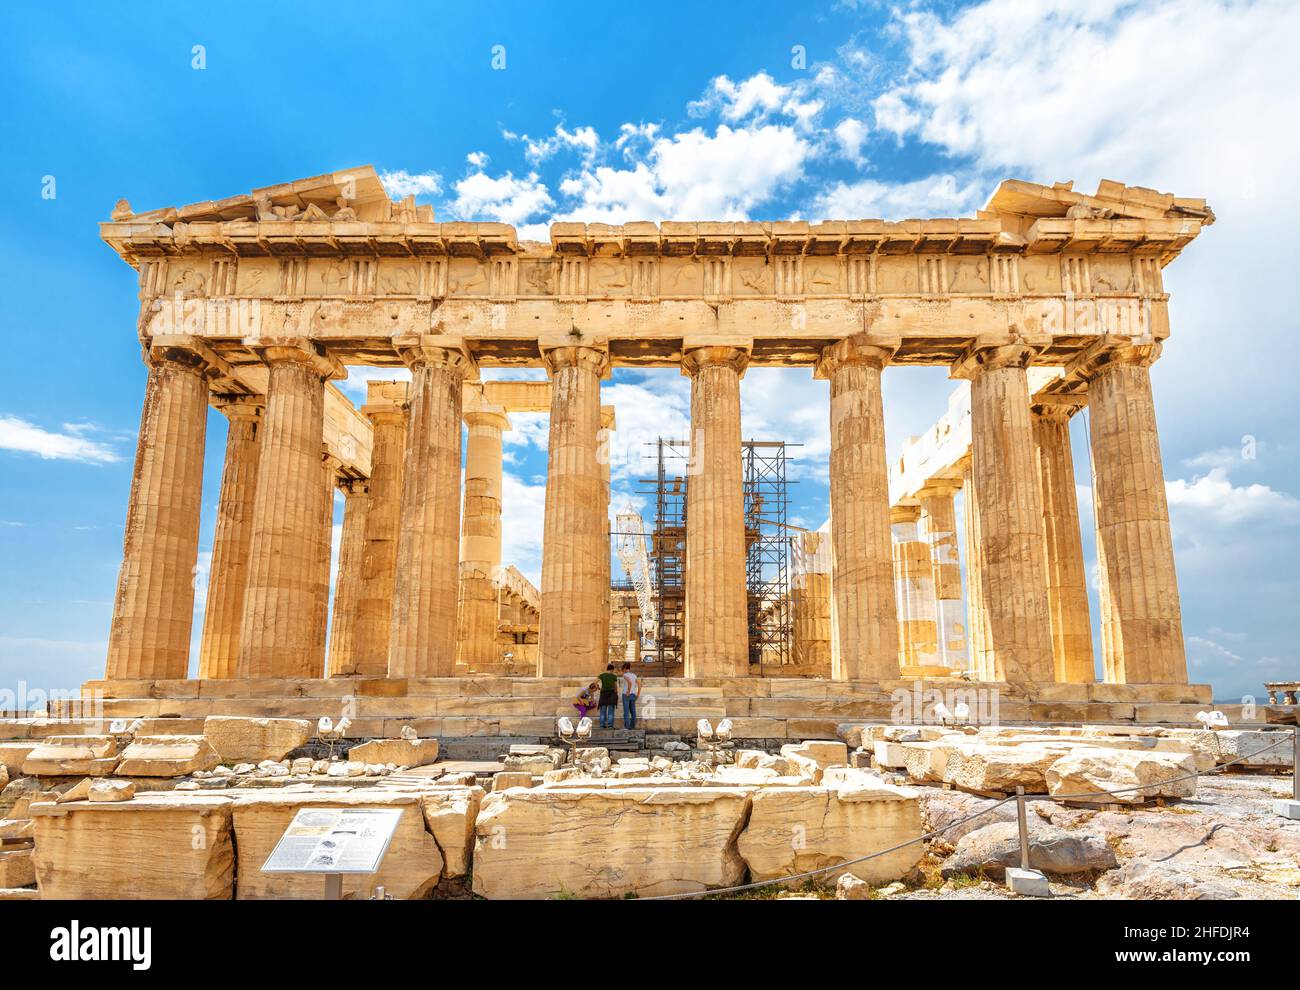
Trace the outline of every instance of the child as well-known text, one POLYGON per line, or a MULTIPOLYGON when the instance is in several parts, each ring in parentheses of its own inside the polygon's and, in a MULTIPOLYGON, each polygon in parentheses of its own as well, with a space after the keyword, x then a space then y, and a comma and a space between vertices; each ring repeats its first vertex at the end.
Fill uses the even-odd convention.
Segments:
POLYGON ((582 690, 575 699, 573 706, 578 711, 580 718, 584 718, 597 706, 597 696, 599 688, 597 683, 593 682, 582 690))

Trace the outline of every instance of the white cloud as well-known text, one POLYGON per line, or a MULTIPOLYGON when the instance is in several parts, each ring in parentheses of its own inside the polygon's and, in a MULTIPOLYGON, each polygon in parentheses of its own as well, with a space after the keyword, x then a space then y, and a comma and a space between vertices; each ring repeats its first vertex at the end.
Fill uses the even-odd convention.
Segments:
POLYGON ((479 151, 471 152, 466 155, 466 161, 472 166, 480 170, 485 169, 491 158, 485 152, 479 151))
POLYGON ((495 178, 480 171, 455 182, 456 198, 446 205, 449 212, 456 219, 472 221, 497 221, 514 225, 520 224, 554 205, 546 185, 535 172, 518 179, 509 171, 495 178))
POLYGON ((508 471, 503 473, 502 486, 502 503, 510 508, 502 514, 502 562, 504 566, 513 565, 540 589, 540 579, 545 500, 545 483, 528 483, 517 475, 508 471))
POLYGON ((850 184, 838 181, 815 196, 810 211, 815 219, 858 219, 877 218, 900 219, 962 216, 977 210, 991 190, 985 181, 969 176, 960 177, 945 173, 900 183, 866 179, 850 184))
POLYGON ((1192 635, 1186 638, 1186 642, 1192 663, 1203 662, 1206 657, 1214 661, 1226 661, 1232 664, 1240 663, 1243 658, 1215 641, 1204 637, 1192 635))
POLYGON ((0 449, 34 454, 43 459, 69 460, 95 464, 113 463, 121 460, 120 455, 103 443, 87 439, 79 434, 86 431, 79 426, 71 433, 62 433, 50 431, 14 416, 0 416, 0 449))
POLYGON ((869 127, 860 120, 853 117, 846 117, 835 126, 833 133, 841 156, 858 165, 862 165, 865 161, 862 151, 862 147, 869 134, 869 127))
POLYGON ((524 134, 518 138, 525 144, 525 157, 536 166, 563 150, 577 151, 585 161, 591 161, 600 149, 600 138, 592 126, 580 126, 571 131, 559 124, 550 136, 540 139, 533 139, 524 134))
POLYGON ((381 172, 380 179, 389 195, 395 197, 439 195, 442 191, 442 176, 435 172, 411 173, 404 169, 390 172, 381 172))
POLYGON ((1267 485, 1256 483, 1238 486, 1233 484, 1225 468, 1215 467, 1204 475, 1194 477, 1189 481, 1181 479, 1166 482, 1167 499, 1173 513, 1184 512, 1194 519, 1199 518, 1226 524, 1254 522, 1290 523, 1300 519, 1300 500, 1284 492, 1276 491, 1267 485))

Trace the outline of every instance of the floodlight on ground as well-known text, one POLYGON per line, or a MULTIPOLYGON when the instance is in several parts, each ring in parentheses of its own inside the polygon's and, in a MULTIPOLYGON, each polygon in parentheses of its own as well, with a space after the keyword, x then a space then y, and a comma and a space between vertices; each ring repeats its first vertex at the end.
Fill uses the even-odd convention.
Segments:
POLYGON ((954 720, 959 724, 964 724, 969 722, 971 714, 969 706, 964 702, 959 702, 954 706, 953 713, 954 720))
POLYGON ((712 741, 714 738, 714 730, 712 724, 706 719, 702 718, 697 721, 697 735, 700 740, 705 741, 712 741))
POLYGON ((560 717, 557 721, 557 731, 561 738, 567 740, 573 737, 574 733, 574 726, 570 718, 566 717, 560 717))
POLYGON ((718 725, 715 733, 716 739, 720 742, 729 741, 732 736, 733 726, 732 721, 728 718, 724 718, 718 725))
POLYGON ((1224 712, 1218 710, 1197 712, 1196 718, 1205 728, 1213 730, 1224 729, 1229 727, 1229 722, 1224 712))
POLYGON ((576 734, 578 739, 585 740, 590 739, 593 729, 593 724, 590 718, 584 716, 579 721, 576 727, 576 734))

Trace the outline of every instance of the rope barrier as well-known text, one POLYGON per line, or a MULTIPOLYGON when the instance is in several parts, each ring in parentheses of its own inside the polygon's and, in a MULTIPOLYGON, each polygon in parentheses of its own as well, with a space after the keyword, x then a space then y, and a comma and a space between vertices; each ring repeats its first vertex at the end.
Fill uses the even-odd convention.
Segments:
MULTIPOLYGON (((736 893, 807 879, 833 872, 839 872, 853 866, 928 840, 956 827, 991 813, 1007 803, 1028 799, 1044 799, 1056 801, 1090 799, 1147 790, 1151 788, 1220 772, 1236 764, 1256 757, 1275 748, 1289 739, 1295 745, 1300 726, 1289 736, 1281 732, 1277 741, 1250 754, 1208 769, 1161 780, 1151 784, 1071 795, 1029 794, 1011 795, 980 811, 917 837, 880 851, 833 865, 776 879, 701 891, 636 898, 643 901, 682 900, 736 893)), ((1027 852, 1022 849, 1022 858, 1027 852)), ((1297 769, 1293 764, 1293 775, 1297 769)))

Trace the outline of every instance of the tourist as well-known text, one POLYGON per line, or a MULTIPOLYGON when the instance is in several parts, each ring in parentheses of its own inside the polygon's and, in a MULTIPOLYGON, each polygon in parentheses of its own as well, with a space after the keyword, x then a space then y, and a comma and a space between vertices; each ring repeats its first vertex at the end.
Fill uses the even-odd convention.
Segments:
POLYGON ((608 663, 604 672, 598 676, 599 688, 599 728, 614 728, 615 709, 618 701, 618 678, 614 671, 614 663, 608 663))
POLYGON ((595 709, 598 703, 599 689, 598 683, 594 681, 577 694, 572 706, 578 711, 580 718, 586 718, 591 710, 595 709))
POLYGON ((639 678, 632 671, 630 663, 625 662, 622 666, 622 676, 621 680, 624 729, 636 729, 636 703, 639 692, 639 678))

